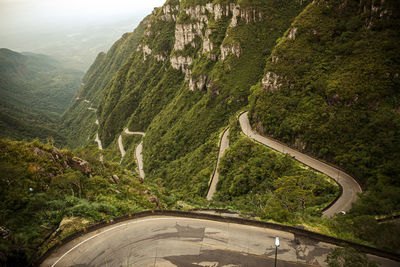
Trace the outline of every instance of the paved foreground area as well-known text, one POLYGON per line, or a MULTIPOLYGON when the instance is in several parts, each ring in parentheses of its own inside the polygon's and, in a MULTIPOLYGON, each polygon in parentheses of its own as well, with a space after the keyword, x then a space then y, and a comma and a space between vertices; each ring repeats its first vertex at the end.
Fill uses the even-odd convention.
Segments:
MULTIPOLYGON (((41 266, 195 266, 273 266, 275 249, 274 241, 276 236, 280 237, 280 246, 278 250, 278 267, 307 266, 327 266, 324 262, 327 255, 333 247, 329 244, 296 237, 290 233, 257 227, 199 219, 159 216, 153 216, 120 223, 103 228, 76 239, 61 247, 46 259, 41 266)), ((398 266, 387 260, 388 265, 383 266, 398 266)))
POLYGON ((323 265, 326 255, 332 249, 332 245, 304 240, 295 240, 293 234, 279 231, 249 226, 205 220, 187 218, 167 217, 160 216, 138 219, 110 226, 84 236, 69 243, 57 250, 41 266, 273 266, 275 249, 275 237, 279 235, 281 244, 278 250, 279 266, 286 267, 292 266, 323 265))

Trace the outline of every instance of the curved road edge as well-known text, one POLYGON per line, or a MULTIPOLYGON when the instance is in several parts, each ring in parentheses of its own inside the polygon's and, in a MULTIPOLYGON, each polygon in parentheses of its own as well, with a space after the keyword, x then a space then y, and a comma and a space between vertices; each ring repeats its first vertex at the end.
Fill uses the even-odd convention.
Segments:
POLYGON ((180 211, 164 210, 154 210, 152 211, 145 211, 118 217, 110 220, 94 224, 63 239, 62 241, 58 242, 32 264, 34 266, 52 266, 58 258, 57 255, 63 255, 78 243, 80 242, 81 238, 88 239, 86 238, 92 236, 111 228, 115 228, 115 225, 128 221, 132 221, 143 218, 148 218, 160 216, 164 216, 182 218, 189 218, 214 221, 237 224, 251 227, 265 228, 290 233, 298 238, 305 238, 338 246, 349 246, 354 248, 361 252, 372 255, 374 260, 378 260, 386 266, 398 266, 400 259, 400 254, 390 252, 360 244, 355 243, 313 232, 307 230, 286 225, 282 225, 274 223, 251 220, 242 218, 228 217, 209 214, 180 211))
MULTIPOLYGON (((143 161, 142 153, 143 147, 143 139, 138 145, 135 150, 135 156, 138 166, 139 174, 142 179, 146 178, 145 177, 145 175, 143 167, 144 166, 143 161)), ((126 152, 123 146, 122 139, 122 135, 120 135, 118 139, 118 143, 119 149, 121 153, 121 162, 122 162, 124 155, 125 157, 126 152)), ((144 138, 145 134, 146 133, 142 132, 131 132, 127 127, 124 131, 125 134, 132 135, 142 135, 144 138)))
POLYGON ((225 129, 220 140, 218 156, 217 157, 217 162, 212 176, 210 185, 207 194, 206 199, 210 201, 213 197, 213 196, 216 191, 216 187, 218 183, 219 178, 219 174, 218 170, 220 162, 220 158, 223 156, 226 149, 229 148, 229 141, 228 137, 229 133, 229 128, 225 129))
MULTIPOLYGON (((98 144, 98 148, 99 150, 103 150, 102 143, 99 137, 98 132, 96 132, 96 136, 94 141, 98 144)), ((102 154, 100 154, 99 158, 100 162, 103 162, 104 158, 102 154)))
POLYGON ((336 181, 342 188, 342 194, 330 207, 323 212, 323 217, 331 217, 335 214, 341 211, 346 211, 350 209, 352 204, 357 198, 357 193, 361 193, 362 189, 355 179, 346 173, 334 167, 302 153, 279 142, 271 138, 260 135, 252 129, 248 117, 248 112, 243 112, 239 117, 239 122, 243 133, 250 138, 275 150, 279 152, 288 154, 304 164, 327 175, 336 181))

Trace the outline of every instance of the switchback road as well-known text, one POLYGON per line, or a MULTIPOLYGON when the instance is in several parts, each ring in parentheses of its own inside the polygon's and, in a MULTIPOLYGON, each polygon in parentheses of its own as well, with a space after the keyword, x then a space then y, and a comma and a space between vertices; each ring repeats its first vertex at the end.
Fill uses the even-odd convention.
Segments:
MULTIPOLYGON (((135 152, 135 156, 137 161, 139 173, 140 177, 144 179, 145 178, 145 174, 143 169, 143 165, 142 150, 143 142, 142 140, 136 148, 135 152)), ((122 141, 122 135, 120 135, 118 139, 118 143, 121 154, 121 161, 122 163, 122 158, 125 156, 126 152, 124 149, 122 141)), ((130 130, 126 128, 124 132, 129 135, 140 135, 145 136, 145 133, 143 132, 134 132, 128 131, 130 130)))
POLYGON ((229 147, 229 141, 228 137, 229 133, 229 128, 223 132, 223 134, 220 143, 219 151, 216 165, 215 170, 211 179, 211 183, 208 191, 206 199, 210 201, 213 197, 214 193, 215 193, 217 184, 218 184, 219 174, 218 170, 220 162, 220 158, 224 155, 225 150, 229 147))
POLYGON ((360 185, 356 182, 354 178, 342 171, 334 167, 309 156, 287 146, 271 138, 259 135, 252 129, 248 119, 248 111, 239 116, 240 125, 244 134, 249 137, 279 152, 288 154, 304 164, 327 175, 338 182, 344 190, 342 194, 333 205, 323 212, 323 217, 331 217, 335 214, 341 211, 346 211, 350 209, 352 204, 357 198, 357 193, 362 192, 360 185))

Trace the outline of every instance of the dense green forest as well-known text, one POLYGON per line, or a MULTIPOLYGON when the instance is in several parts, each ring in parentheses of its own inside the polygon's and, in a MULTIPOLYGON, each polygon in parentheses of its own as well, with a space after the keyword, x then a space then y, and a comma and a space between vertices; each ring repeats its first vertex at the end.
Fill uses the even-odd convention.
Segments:
POLYGON ((0 49, 0 137, 9 137, 15 139, 32 139, 37 137, 44 141, 49 138, 60 144, 66 143, 65 137, 58 132, 59 124, 59 118, 68 107, 73 97, 80 85, 81 79, 83 75, 80 71, 72 70, 63 68, 61 63, 47 56, 29 53, 19 53, 6 49, 0 49))
POLYGON ((282 222, 292 222, 306 215, 320 216, 322 209, 332 202, 339 193, 339 187, 332 179, 301 164, 289 156, 278 153, 241 135, 236 122, 230 127, 230 146, 220 164, 220 176, 216 194, 214 200, 214 205, 228 205, 232 208, 254 213, 261 218, 267 218, 282 222))
POLYGON ((275 137, 295 147, 340 166, 352 174, 367 191, 355 205, 353 212, 358 215, 390 215, 400 211, 400 118, 399 114, 400 82, 398 75, 400 71, 400 43, 398 27, 400 20, 399 2, 395 1, 387 1, 375 11, 365 12, 364 8, 369 2, 356 3, 352 1, 343 6, 337 1, 333 1, 329 7, 311 5, 298 16, 287 32, 277 43, 272 53, 268 58, 263 79, 252 90, 250 109, 253 126, 261 133, 275 137), (381 16, 376 16, 376 12, 383 12, 381 16), (385 10, 390 10, 390 14, 386 15, 385 10))

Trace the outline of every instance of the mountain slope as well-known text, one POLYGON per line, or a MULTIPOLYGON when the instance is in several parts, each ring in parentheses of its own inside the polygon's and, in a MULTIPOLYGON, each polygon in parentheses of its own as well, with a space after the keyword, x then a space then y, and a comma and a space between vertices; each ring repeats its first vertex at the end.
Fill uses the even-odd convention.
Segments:
POLYGON ((400 48, 400 38, 398 30, 400 10, 398 1, 372 2, 365 1, 355 2, 320 1, 309 6, 299 15, 277 45, 268 60, 263 79, 252 91, 250 110, 253 125, 259 132, 273 136, 300 149, 338 165, 350 172, 366 187, 375 192, 373 197, 375 204, 369 203, 369 207, 361 206, 374 214, 390 214, 399 210, 400 202, 398 195, 400 184, 400 164, 400 134, 399 89, 400 57, 398 52, 400 48))
MULTIPOLYGON (((265 57, 272 51, 276 39, 282 35, 291 22, 307 4, 296 1, 216 1, 209 3, 198 1, 167 1, 162 8, 155 9, 148 22, 140 42, 127 61, 109 81, 105 89, 101 88, 97 92, 103 92, 101 101, 95 106, 99 120, 99 135, 105 146, 116 143, 116 139, 125 126, 132 131, 146 131, 144 142, 144 153, 145 167, 150 179, 162 178, 166 185, 174 189, 185 187, 184 192, 191 192, 187 197, 194 195, 201 196, 205 195, 209 176, 212 171, 212 163, 217 151, 217 138, 220 128, 228 124, 229 117, 242 107, 246 106, 250 86, 260 80, 265 64, 265 57), (198 164, 192 164, 195 158, 198 164), (197 182, 189 183, 193 179, 197 182)), ((91 128, 87 133, 93 137, 97 128, 94 124, 94 115, 81 110, 85 117, 78 131, 91 128)))
POLYGON ((80 150, 74 153, 66 150, 60 151, 56 148, 36 141, 29 143, 0 139, 0 194, 0 205, 1 209, 0 218, 0 266, 27 266, 34 256, 39 257, 51 246, 72 233, 85 228, 90 223, 101 221, 141 210, 154 208, 155 197, 147 186, 143 185, 134 173, 124 170, 120 166, 106 161, 100 163, 97 151, 92 147, 80 150), (76 157, 85 156, 85 160, 76 157))
POLYGON ((1 137, 11 137, 16 139, 40 137, 43 141, 49 136, 53 136, 58 143, 64 143, 65 139, 56 130, 57 121, 61 115, 67 108, 79 85, 82 75, 79 71, 64 69, 60 63, 47 56, 28 53, 22 54, 6 49, 0 49, 0 123, 1 137))
MULTIPOLYGON (((399 61, 399 1, 341 1, 335 0, 295 1, 216 0, 211 2, 200 0, 168 0, 162 8, 156 8, 137 33, 137 44, 127 51, 130 56, 106 79, 107 72, 101 71, 112 60, 112 56, 106 61, 100 56, 93 66, 91 80, 103 81, 101 87, 92 87, 94 97, 72 107, 65 118, 72 117, 72 133, 76 146, 92 142, 97 131, 105 147, 114 152, 115 158, 119 160, 117 138, 124 129, 146 132, 143 142, 144 163, 146 179, 166 187, 177 199, 204 206, 230 207, 255 212, 262 218, 271 218, 292 223, 317 220, 338 235, 366 240, 385 248, 398 247, 398 238, 376 238, 378 233, 386 236, 397 228, 377 225, 374 215, 388 216, 399 212, 399 121, 398 85, 399 61), (318 219, 325 201, 323 195, 335 194, 327 185, 328 193, 318 190, 318 208, 300 206, 296 193, 291 194, 292 212, 287 212, 282 203, 287 196, 279 187, 283 184, 289 188, 308 176, 300 171, 287 174, 269 174, 264 167, 284 169, 287 159, 267 161, 270 153, 245 139, 238 128, 237 114, 250 107, 251 125, 262 134, 269 135, 297 148, 341 167, 354 175, 366 190, 351 213, 328 222, 318 219), (222 177, 214 201, 206 202, 205 197, 217 155, 219 134, 230 125, 229 148, 222 160, 222 177)), ((130 143, 127 149, 133 150, 135 143, 130 143)))
MULTIPOLYGON (((184 198, 204 197, 217 151, 217 138, 221 129, 229 124, 229 119, 250 102, 250 112, 253 125, 260 133, 271 135, 298 148, 341 166, 355 175, 364 186, 377 184, 378 179, 397 187, 399 149, 398 82, 398 16, 399 10, 397 1, 387 1, 383 3, 368 2, 316 1, 312 3, 293 1, 185 1, 168 0, 162 8, 156 8, 135 32, 124 37, 115 44, 115 51, 123 51, 125 61, 111 51, 106 55, 100 55, 85 78, 86 83, 80 94, 80 103, 73 104, 65 117, 65 126, 73 126, 72 132, 83 145, 88 135, 92 140, 97 130, 105 147, 114 148, 117 138, 125 126, 134 131, 145 131, 144 150, 145 171, 149 179, 157 179, 184 198), (130 38, 135 42, 127 49, 123 43, 130 38), (99 127, 93 123, 98 117, 99 127)), ((389 210, 398 209, 393 204, 389 210)))
POLYGON ((83 78, 83 84, 78 93, 77 97, 63 116, 63 132, 74 142, 70 142, 70 146, 78 146, 86 143, 88 139, 88 135, 93 134, 95 128, 91 127, 96 119, 95 110, 89 110, 88 107, 97 108, 101 99, 104 91, 122 66, 129 59, 130 55, 134 52, 148 22, 145 18, 135 30, 133 33, 127 33, 111 47, 107 54, 103 53, 99 54, 96 59, 83 78))

